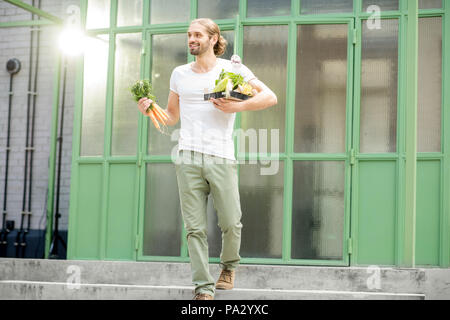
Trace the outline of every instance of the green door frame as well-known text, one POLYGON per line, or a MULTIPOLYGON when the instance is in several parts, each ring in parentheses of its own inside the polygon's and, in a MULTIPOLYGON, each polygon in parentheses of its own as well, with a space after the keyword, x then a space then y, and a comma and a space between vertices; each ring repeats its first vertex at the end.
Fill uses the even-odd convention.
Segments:
MULTIPOLYGON (((416 93, 412 83, 407 86, 405 73, 409 64, 417 69, 417 62, 413 58, 407 59, 407 39, 417 39, 417 32, 412 29, 408 32, 406 21, 409 14, 415 15, 417 11, 407 7, 407 0, 400 0, 400 10, 381 12, 381 19, 398 19, 400 27, 399 59, 398 144, 398 151, 393 155, 377 154, 368 156, 357 152, 359 143, 359 100, 353 102, 355 110, 347 108, 354 125, 347 124, 347 155, 326 155, 323 159, 332 159, 345 161, 350 164, 356 163, 347 173, 347 179, 353 182, 345 184, 352 190, 348 192, 344 254, 343 261, 314 261, 290 259, 292 192, 293 160, 306 160, 309 156, 294 154, 292 149, 294 128, 295 96, 296 33, 298 24, 349 23, 349 35, 354 35, 355 47, 349 40, 349 51, 354 59, 355 64, 350 64, 349 75, 352 78, 348 89, 349 97, 359 97, 360 85, 356 76, 353 80, 353 74, 358 75, 361 71, 361 21, 368 18, 370 14, 363 12, 360 0, 354 0, 353 12, 345 14, 300 15, 301 0, 291 0, 291 15, 279 17, 246 18, 247 0, 240 0, 239 5, 239 15, 238 22, 234 19, 218 20, 219 25, 225 30, 240 29, 235 34, 238 39, 243 39, 243 26, 260 25, 287 25, 289 29, 286 130, 286 152, 279 157, 286 162, 284 188, 283 259, 243 259, 244 263, 348 265, 358 264, 356 228, 357 216, 357 183, 359 162, 372 158, 397 161, 397 181, 405 181, 416 176, 416 170, 414 165, 406 167, 403 159, 410 161, 418 156, 413 154, 416 137, 411 138, 411 134, 416 130, 413 123, 412 132, 405 133, 406 123, 414 122, 414 115, 406 118, 406 104, 414 106, 415 102, 406 101, 408 95, 416 93)), ((71 203, 69 229, 69 258, 78 258, 83 259, 83 255, 75 254, 77 245, 76 232, 77 196, 79 165, 84 164, 101 164, 125 162, 129 164, 135 163, 139 169, 138 179, 139 191, 138 201, 140 205, 138 211, 136 235, 136 259, 147 261, 188 261, 186 245, 182 245, 180 257, 142 257, 142 232, 145 171, 144 163, 171 161, 170 157, 146 156, 148 122, 139 117, 139 149, 137 155, 130 157, 111 157, 108 152, 111 142, 111 108, 107 108, 105 131, 105 157, 79 157, 81 126, 82 92, 82 71, 78 70, 77 99, 74 129, 74 143, 72 169, 71 203)), ((109 67, 111 78, 108 79, 108 106, 112 103, 111 91, 114 78, 111 72, 114 67, 114 41, 116 33, 142 32, 144 47, 150 48, 149 34, 182 32, 187 30, 188 22, 159 25, 150 25, 149 20, 150 1, 144 0, 143 25, 133 27, 117 27, 115 23, 117 14, 118 0, 111 0, 111 28, 88 30, 92 34, 110 34, 110 56, 109 67)), ((414 250, 411 245, 414 238, 414 206, 406 205, 416 201, 415 188, 408 188, 398 182, 397 224, 396 265, 414 266, 414 250)), ((450 147, 449 135, 450 111, 443 108, 443 119, 444 124, 442 158, 444 163, 443 170, 445 177, 442 190, 441 251, 441 266, 449 265, 449 221, 448 214, 450 203, 443 194, 450 189, 450 159, 447 151, 450 147)), ((444 16, 444 10, 447 14, 444 19, 443 28, 449 30, 449 6, 445 0, 444 9, 419 10, 419 16, 444 16)), ((444 32, 445 61, 449 61, 449 32, 444 32)), ((198 0, 191 0, 190 20, 197 17, 198 0)), ((108 194, 104 192, 102 218, 106 219, 108 194)), ((449 82, 449 64, 444 62, 444 83, 449 82)), ((82 0, 82 16, 86 17, 87 7, 87 0, 82 0)), ((236 52, 242 55, 242 41, 236 41, 236 52)), ((98 258, 105 259, 104 244, 99 244, 101 248, 98 258)), ((149 75, 149 68, 144 65, 141 69, 141 75, 149 75)), ((107 185, 109 172, 105 167, 103 184, 107 185)), ((447 105, 450 101, 449 93, 445 93, 443 105, 447 105)), ((436 154, 419 154, 419 158, 436 157, 436 154)), ((103 225, 101 239, 105 239, 105 229, 103 225)), ((321 157, 313 155, 313 161, 321 157)), ((150 61, 150 54, 145 60, 150 61)), ((237 124, 241 121, 238 115, 237 124)), ((415 47, 410 41, 411 48, 415 47)), ((150 51, 144 50, 144 54, 150 51)))
POLYGON ((408 4, 407 41, 407 58, 406 62, 407 68, 407 82, 406 84, 408 93, 406 97, 406 122, 405 169, 405 227, 404 236, 403 253, 399 258, 400 266, 415 267, 416 212, 416 205, 417 159, 417 127, 418 83, 418 0, 411 0, 408 4))
MULTIPOLYGON (((441 170, 443 178, 442 187, 442 198, 443 200, 440 219, 441 223, 441 236, 440 243, 442 244, 440 250, 440 266, 448 268, 450 265, 450 196, 447 195, 450 193, 450 90, 443 90, 442 96, 443 100, 442 126, 443 130, 443 139, 442 143, 443 155, 443 165, 441 170)), ((446 88, 450 86, 450 3, 448 0, 444 0, 443 32, 443 88, 446 88)))

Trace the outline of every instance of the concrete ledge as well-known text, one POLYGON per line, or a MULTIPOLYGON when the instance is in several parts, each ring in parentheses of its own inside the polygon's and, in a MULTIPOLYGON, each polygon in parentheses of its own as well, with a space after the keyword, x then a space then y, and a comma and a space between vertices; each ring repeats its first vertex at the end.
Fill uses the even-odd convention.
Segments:
MULTIPOLYGON (((194 287, 172 286, 155 286, 121 285, 95 284, 82 284, 77 288, 72 288, 66 283, 44 282, 14 281, 0 281, 0 299, 5 300, 122 300, 192 300, 194 287)), ((312 290, 235 289, 230 291, 217 291, 215 298, 218 300, 423 300, 426 296, 419 294, 379 293, 312 290)))
MULTIPOLYGON (((237 269, 235 285, 237 289, 263 290, 289 290, 293 291, 304 290, 311 292, 317 290, 350 292, 416 294, 424 294, 427 299, 450 299, 450 269, 428 268, 401 268, 381 267, 376 270, 363 267, 319 267, 255 265, 242 265, 237 269), (370 282, 374 276, 378 277, 379 281, 377 286, 371 286, 370 282)), ((7 259, 0 259, 0 280, 17 281, 66 283, 72 272, 70 268, 76 268, 80 274, 80 283, 88 285, 106 284, 131 286, 188 287, 192 286, 190 265, 186 263, 99 261, 41 260, 7 259)), ((221 268, 216 264, 211 264, 210 269, 213 277, 218 277, 221 268)))

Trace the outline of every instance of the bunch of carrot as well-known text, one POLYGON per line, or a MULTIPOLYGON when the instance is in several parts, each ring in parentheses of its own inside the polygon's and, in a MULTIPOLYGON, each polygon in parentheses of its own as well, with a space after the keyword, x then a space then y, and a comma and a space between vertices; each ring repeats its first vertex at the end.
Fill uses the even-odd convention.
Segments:
MULTIPOLYGON (((165 133, 162 131, 162 127, 165 128, 166 124, 169 119, 169 117, 165 111, 159 106, 154 102, 153 102, 146 111, 148 116, 152 121, 156 129, 162 133, 165 133)), ((156 98, 152 93, 152 86, 149 80, 139 80, 132 86, 130 90, 136 102, 143 98, 148 98, 155 102, 156 98)))
POLYGON ((147 110, 147 114, 152 121, 154 125, 159 131, 163 133, 162 129, 161 131, 161 126, 166 127, 166 122, 169 118, 166 112, 160 107, 155 103, 153 102, 149 107, 147 110))

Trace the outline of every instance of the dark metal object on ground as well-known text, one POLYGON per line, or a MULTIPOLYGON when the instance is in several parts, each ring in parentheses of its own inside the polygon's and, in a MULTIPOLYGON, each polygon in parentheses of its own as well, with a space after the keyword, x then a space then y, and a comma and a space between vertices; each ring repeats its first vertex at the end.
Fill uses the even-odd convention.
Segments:
POLYGON ((55 215, 54 220, 55 224, 54 229, 52 240, 50 247, 49 259, 59 259, 59 243, 60 241, 66 251, 68 249, 64 240, 61 236, 59 232, 59 219, 61 218, 61 214, 59 212, 61 177, 62 151, 63 135, 64 123, 65 101, 66 84, 67 74, 67 58, 64 58, 64 62, 63 81, 62 91, 60 119, 60 123, 59 128, 60 130, 58 139, 58 160, 57 175, 56 194, 55 209, 54 211, 55 215))
POLYGON ((21 69, 21 64, 19 60, 15 58, 8 60, 6 67, 7 70, 10 75, 10 84, 8 98, 7 130, 6 146, 6 150, 5 171, 4 188, 3 199, 2 222, 2 228, 0 232, 0 257, 7 257, 7 247, 8 243, 7 239, 9 234, 14 228, 14 223, 11 223, 11 221, 7 221, 7 203, 8 189, 9 167, 10 146, 11 128, 11 115, 12 109, 13 87, 13 79, 14 75, 18 73, 21 69))

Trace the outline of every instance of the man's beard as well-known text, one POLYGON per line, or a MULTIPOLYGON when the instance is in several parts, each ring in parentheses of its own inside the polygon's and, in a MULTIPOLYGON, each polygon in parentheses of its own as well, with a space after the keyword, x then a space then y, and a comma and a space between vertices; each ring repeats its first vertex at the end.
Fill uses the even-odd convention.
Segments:
POLYGON ((190 51, 191 55, 197 56, 202 54, 208 51, 208 47, 205 45, 206 46, 202 46, 202 44, 198 44, 200 45, 194 48, 190 48, 190 51))

